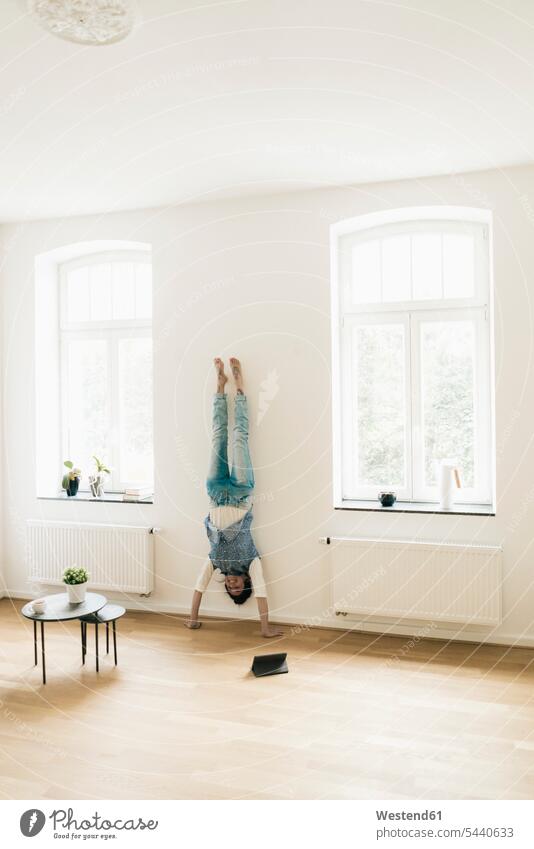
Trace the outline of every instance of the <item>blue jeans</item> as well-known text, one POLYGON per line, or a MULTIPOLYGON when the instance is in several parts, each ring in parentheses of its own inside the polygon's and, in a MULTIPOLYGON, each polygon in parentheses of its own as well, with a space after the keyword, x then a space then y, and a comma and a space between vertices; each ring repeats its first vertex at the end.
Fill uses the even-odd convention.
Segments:
POLYGON ((238 393, 235 398, 235 419, 233 431, 233 460, 231 473, 228 464, 228 418, 227 395, 223 394, 214 394, 213 403, 212 436, 211 457, 207 480, 207 490, 212 506, 229 505, 246 508, 250 506, 250 496, 254 488, 254 475, 248 445, 248 409, 246 396, 238 393))

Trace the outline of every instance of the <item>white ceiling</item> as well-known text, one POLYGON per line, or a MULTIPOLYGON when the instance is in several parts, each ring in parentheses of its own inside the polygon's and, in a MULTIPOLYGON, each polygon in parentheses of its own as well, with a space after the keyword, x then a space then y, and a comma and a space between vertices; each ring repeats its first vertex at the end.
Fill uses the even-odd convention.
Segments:
POLYGON ((170 204, 186 200, 364 182, 488 168, 534 161, 534 3, 530 0, 226 0, 137 0, 141 21, 133 35, 119 45, 86 48, 49 36, 27 14, 25 0, 0 0, 0 220, 16 220, 170 204))

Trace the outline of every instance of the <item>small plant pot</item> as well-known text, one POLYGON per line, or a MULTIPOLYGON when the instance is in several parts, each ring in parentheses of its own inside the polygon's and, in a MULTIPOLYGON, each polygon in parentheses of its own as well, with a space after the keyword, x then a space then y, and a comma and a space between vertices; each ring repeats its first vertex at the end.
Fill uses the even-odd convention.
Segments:
POLYGON ((79 484, 79 478, 73 478, 75 479, 69 480, 69 484, 67 490, 67 496, 72 497, 76 496, 78 492, 79 484))
POLYGON ((104 488, 105 480, 104 475, 97 474, 89 477, 89 481, 91 494, 93 498, 99 498, 103 497, 104 493, 104 488))
POLYGON ((65 584, 66 587, 70 603, 80 603, 85 600, 86 594, 87 582, 81 584, 65 584))

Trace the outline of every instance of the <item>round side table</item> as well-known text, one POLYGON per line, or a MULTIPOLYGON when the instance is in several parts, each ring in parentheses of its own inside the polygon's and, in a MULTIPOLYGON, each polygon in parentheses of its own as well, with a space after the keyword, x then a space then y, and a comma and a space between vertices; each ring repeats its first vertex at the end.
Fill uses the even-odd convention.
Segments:
POLYGON ((37 623, 40 622, 42 672, 43 684, 46 684, 45 644, 44 635, 44 628, 45 622, 57 622, 78 619, 82 616, 95 613, 106 605, 107 601, 106 596, 88 592, 83 602, 77 603, 69 603, 68 593, 59 593, 43 597, 46 602, 45 612, 39 614, 33 612, 32 602, 27 603, 21 610, 22 615, 29 620, 33 620, 34 638, 34 657, 35 665, 38 666, 37 631, 37 623))
POLYGON ((126 613, 125 608, 116 604, 107 604, 95 613, 90 614, 80 617, 81 627, 82 651, 82 663, 85 663, 85 656, 87 652, 87 624, 95 624, 95 643, 96 665, 96 671, 99 672, 99 652, 98 629, 99 624, 105 624, 106 628, 106 653, 109 653, 109 624, 112 624, 114 654, 114 659, 115 667, 117 664, 117 650, 116 627, 116 621, 126 613))

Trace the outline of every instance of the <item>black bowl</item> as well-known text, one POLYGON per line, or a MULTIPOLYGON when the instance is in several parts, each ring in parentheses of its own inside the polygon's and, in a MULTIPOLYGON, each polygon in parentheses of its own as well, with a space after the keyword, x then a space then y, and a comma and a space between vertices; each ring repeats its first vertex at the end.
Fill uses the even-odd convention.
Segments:
POLYGON ((393 506, 396 501, 396 494, 392 492, 384 492, 379 494, 378 498, 380 502, 383 507, 389 507, 393 506))

